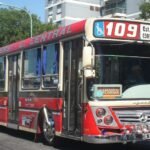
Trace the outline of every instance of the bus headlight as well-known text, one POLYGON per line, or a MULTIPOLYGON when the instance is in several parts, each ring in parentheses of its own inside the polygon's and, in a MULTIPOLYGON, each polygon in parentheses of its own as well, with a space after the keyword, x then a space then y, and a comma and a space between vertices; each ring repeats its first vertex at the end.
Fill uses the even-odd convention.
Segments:
POLYGON ((110 115, 106 115, 108 116, 104 117, 104 123, 107 125, 109 125, 113 123, 113 117, 110 115))
POLYGON ((100 117, 105 116, 106 112, 106 110, 102 108, 98 108, 97 110, 96 108, 96 116, 102 118, 100 117))

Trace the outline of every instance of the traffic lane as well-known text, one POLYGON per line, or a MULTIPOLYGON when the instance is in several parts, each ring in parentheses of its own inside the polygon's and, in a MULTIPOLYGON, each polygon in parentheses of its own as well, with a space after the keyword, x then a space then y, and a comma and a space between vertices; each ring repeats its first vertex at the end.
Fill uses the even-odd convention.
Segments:
POLYGON ((141 150, 149 150, 150 148, 150 142, 144 142, 133 144, 126 145, 120 144, 111 144, 97 145, 84 143, 71 140, 61 139, 61 143, 60 144, 54 147, 52 146, 48 146, 43 144, 42 140, 39 140, 39 141, 35 143, 34 140, 34 134, 29 133, 25 132, 16 131, 14 130, 1 127, 0 128, 0 150, 85 150, 83 149, 90 150, 98 150, 102 149, 107 150, 113 149, 118 150, 134 150, 132 149, 141 150))
POLYGON ((22 132, 14 130, 1 127, 0 128, 0 150, 56 150, 55 148, 44 145, 42 142, 36 143, 34 141, 34 134, 29 133, 25 132, 22 132))

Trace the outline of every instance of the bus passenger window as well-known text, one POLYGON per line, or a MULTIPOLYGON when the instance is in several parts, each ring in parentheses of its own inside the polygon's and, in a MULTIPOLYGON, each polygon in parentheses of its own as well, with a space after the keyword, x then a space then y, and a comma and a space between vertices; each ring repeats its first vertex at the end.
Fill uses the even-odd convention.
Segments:
POLYGON ((0 57, 0 90, 2 90, 2 92, 5 88, 5 65, 6 67, 5 62, 5 58, 4 57, 0 57))
POLYGON ((36 48, 29 50, 25 51, 23 57, 24 57, 23 61, 24 59, 23 74, 23 88, 26 89, 39 89, 40 87, 40 82, 41 78, 40 80, 41 72, 41 48, 36 48))
POLYGON ((58 81, 58 73, 59 57, 59 45, 57 44, 49 44, 51 45, 44 46, 43 50, 43 54, 42 71, 43 87, 45 88, 49 88, 49 87, 53 88, 57 87, 58 81))

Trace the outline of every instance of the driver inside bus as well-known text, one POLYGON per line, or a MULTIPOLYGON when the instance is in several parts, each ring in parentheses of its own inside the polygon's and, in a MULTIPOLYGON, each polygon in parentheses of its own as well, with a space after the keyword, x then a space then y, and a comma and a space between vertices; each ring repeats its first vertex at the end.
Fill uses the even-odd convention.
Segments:
POLYGON ((132 65, 131 72, 131 73, 128 77, 126 81, 126 85, 127 84, 131 85, 129 86, 141 84, 145 83, 142 72, 142 67, 141 69, 140 65, 134 65, 133 67, 132 65))

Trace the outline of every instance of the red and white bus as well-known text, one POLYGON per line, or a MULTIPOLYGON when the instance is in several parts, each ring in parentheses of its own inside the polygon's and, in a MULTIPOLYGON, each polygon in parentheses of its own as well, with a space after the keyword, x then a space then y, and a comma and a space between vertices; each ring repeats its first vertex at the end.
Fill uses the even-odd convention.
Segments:
POLYGON ((140 141, 150 139, 150 23, 142 21, 119 19, 105 19, 91 18, 65 27, 61 27, 53 31, 45 32, 43 34, 21 41, 0 48, 0 125, 15 129, 34 133, 37 135, 44 135, 45 140, 50 144, 55 143, 58 137, 62 137, 92 143, 102 144, 103 143, 123 143, 140 141))

